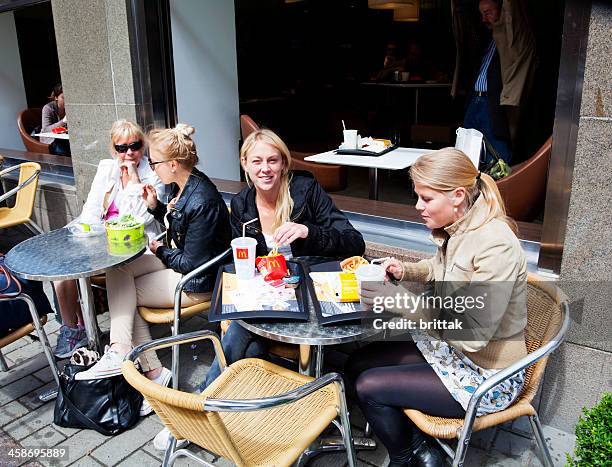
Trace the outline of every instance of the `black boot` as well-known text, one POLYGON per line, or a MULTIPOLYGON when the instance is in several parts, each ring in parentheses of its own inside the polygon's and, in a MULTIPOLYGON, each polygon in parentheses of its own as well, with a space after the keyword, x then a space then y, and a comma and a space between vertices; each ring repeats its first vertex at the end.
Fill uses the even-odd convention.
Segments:
POLYGON ((412 460, 412 465, 416 467, 446 467, 446 457, 444 452, 442 452, 435 441, 430 439, 424 439, 415 450, 412 460))

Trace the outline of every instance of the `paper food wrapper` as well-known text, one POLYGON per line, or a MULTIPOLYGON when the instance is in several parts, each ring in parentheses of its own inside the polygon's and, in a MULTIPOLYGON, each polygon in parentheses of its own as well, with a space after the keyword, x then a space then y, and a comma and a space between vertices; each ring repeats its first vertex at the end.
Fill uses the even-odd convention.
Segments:
POLYGON ((315 290, 317 294, 317 298, 321 301, 350 302, 359 302, 358 283, 354 273, 340 272, 311 272, 310 276, 315 285, 315 290))

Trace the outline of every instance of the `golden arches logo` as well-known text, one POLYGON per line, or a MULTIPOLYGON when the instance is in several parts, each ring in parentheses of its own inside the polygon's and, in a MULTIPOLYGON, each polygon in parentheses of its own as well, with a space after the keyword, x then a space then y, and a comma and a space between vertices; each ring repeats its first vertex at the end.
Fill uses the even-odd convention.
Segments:
POLYGON ((268 268, 279 268, 281 267, 279 261, 275 259, 269 259, 268 258, 267 263, 268 268))
POLYGON ((248 259, 249 255, 248 254, 248 248, 236 248, 236 258, 239 259, 248 259))

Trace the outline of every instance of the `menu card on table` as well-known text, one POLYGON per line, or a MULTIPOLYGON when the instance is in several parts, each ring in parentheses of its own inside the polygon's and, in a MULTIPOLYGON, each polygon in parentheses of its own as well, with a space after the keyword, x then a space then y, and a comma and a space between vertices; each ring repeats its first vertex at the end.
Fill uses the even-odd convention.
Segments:
POLYGON ((329 262, 311 266, 309 274, 313 284, 318 304, 315 307, 317 314, 318 321, 323 324, 337 323, 343 321, 349 321, 358 320, 362 317, 362 312, 366 311, 364 306, 360 303, 356 278, 354 273, 341 272, 339 262, 329 262))
POLYGON ((302 265, 296 262, 288 261, 287 265, 293 275, 300 276, 301 280, 297 288, 277 287, 270 283, 265 281, 262 275, 257 273, 253 279, 247 280, 239 280, 235 273, 233 264, 221 266, 218 273, 208 318, 211 322, 229 319, 260 318, 272 318, 302 320, 307 321, 309 316, 307 301, 308 288, 304 284, 305 275, 302 265))

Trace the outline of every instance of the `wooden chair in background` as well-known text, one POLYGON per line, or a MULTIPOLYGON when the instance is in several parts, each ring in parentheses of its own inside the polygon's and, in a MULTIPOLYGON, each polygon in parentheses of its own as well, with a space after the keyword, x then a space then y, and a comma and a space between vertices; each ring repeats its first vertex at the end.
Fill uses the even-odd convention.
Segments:
POLYGON ((507 214, 515 220, 528 222, 533 220, 542 208, 546 193, 547 178, 552 146, 552 137, 550 137, 531 158, 512 167, 511 174, 497 181, 498 188, 505 202, 507 214))
POLYGON ((31 136, 31 133, 34 128, 41 126, 42 113, 42 109, 38 108, 29 108, 31 109, 26 109, 20 112, 17 117, 17 124, 20 135, 27 151, 48 154, 50 153, 49 146, 51 145, 40 142, 37 138, 31 136))

